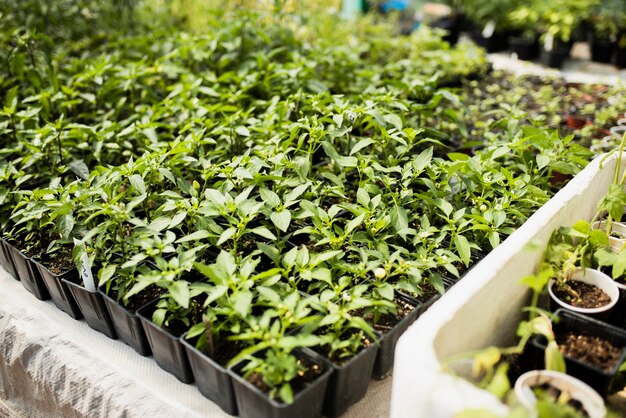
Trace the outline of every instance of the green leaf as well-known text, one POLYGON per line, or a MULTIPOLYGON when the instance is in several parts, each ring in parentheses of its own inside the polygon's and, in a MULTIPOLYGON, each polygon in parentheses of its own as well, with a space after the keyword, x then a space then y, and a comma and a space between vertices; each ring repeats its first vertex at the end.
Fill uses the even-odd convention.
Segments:
POLYGON ((505 146, 500 147, 494 151, 491 157, 492 159, 496 159, 500 157, 510 153, 510 151, 511 151, 509 147, 505 145, 505 146))
POLYGON ((220 246, 224 243, 230 239, 236 234, 237 230, 235 227, 230 227, 228 228, 222 232, 218 241, 215 245, 220 246))
POLYGON ((231 301, 233 305, 233 309, 243 318, 247 317, 250 311, 251 307, 251 303, 253 298, 253 294, 249 291, 239 291, 231 296, 231 301))
POLYGON ((84 180, 88 180, 89 178, 89 169, 85 163, 81 160, 73 160, 69 165, 70 170, 80 178, 84 180))
POLYGON ((98 275, 98 285, 102 286, 106 283, 112 278, 116 271, 116 265, 107 265, 99 270, 98 275))
POLYGON ((250 132, 247 127, 243 126, 240 126, 235 129, 235 131, 236 133, 242 136, 248 137, 250 136, 250 132))
POLYGON ((287 232, 289 226, 291 221, 291 212, 288 210, 284 210, 280 212, 273 212, 270 216, 270 218, 276 227, 282 231, 287 232))
POLYGON ((438 208, 442 210, 447 217, 451 217, 450 216, 454 208, 453 207, 450 203, 443 199, 439 198, 437 198, 434 203, 438 208))
POLYGON ((264 227, 260 227, 250 230, 250 232, 270 240, 276 240, 277 238, 268 228, 264 227))
POLYGON ((547 166, 550 162, 550 157, 542 154, 538 154, 536 157, 536 161, 537 163, 538 169, 542 169, 547 166))
POLYGON ((190 296, 188 284, 185 280, 178 280, 177 281, 171 282, 168 287, 169 292, 173 299, 183 308, 188 309, 190 296))
POLYGON ((465 265, 467 266, 470 264, 471 254, 471 250, 470 245, 466 237, 457 234, 454 238, 454 243, 457 250, 459 256, 465 265))
POLYGON ((210 234, 209 232, 205 230, 198 230, 177 240, 176 243, 184 243, 186 242, 199 240, 207 238, 211 235, 210 234))
POLYGON ((366 213, 363 213, 354 219, 348 222, 343 233, 347 235, 362 224, 365 218, 366 213))
POLYGON ((394 114, 387 114, 383 116, 383 118, 386 122, 390 124, 399 131, 402 131, 403 124, 401 118, 398 116, 394 114))
POLYGON ((420 172, 424 170, 428 166, 432 160, 433 152, 433 147, 429 147, 429 148, 423 151, 417 156, 413 162, 413 167, 415 171, 420 172))
POLYGON ((358 159, 356 157, 352 157, 340 156, 332 145, 327 141, 322 142, 322 146, 325 152, 338 166, 347 167, 357 167, 358 163, 358 159))
POLYGON ((544 355, 545 368, 548 370, 558 371, 559 372, 566 373, 566 367, 563 356, 555 340, 550 340, 547 345, 544 355))
POLYGON ((61 233, 63 239, 69 239, 73 230, 75 224, 74 217, 70 214, 60 216, 59 221, 59 230, 61 233))
POLYGON ((294 397, 292 389, 289 383, 284 383, 281 387, 279 393, 279 395, 283 402, 287 404, 292 404, 294 400, 294 397))
POLYGON ((408 229, 408 216, 405 209, 397 205, 395 205, 390 212, 391 221, 394 227, 398 233, 407 229, 408 229))
POLYGON ((388 300, 393 301, 394 297, 394 290, 393 286, 389 283, 385 283, 377 287, 377 289, 379 293, 384 299, 388 300))
POLYGON ((279 205, 281 201, 280 202, 280 197, 274 192, 268 189, 264 188, 263 187, 260 191, 260 195, 262 200, 270 205, 270 206, 275 207, 279 205))
POLYGON ((143 179, 140 175, 136 174, 134 174, 129 177, 129 183, 130 181, 132 187, 140 194, 145 194, 146 192, 146 188, 145 183, 143 179))
POLYGON ((153 220, 149 225, 149 229, 150 229, 155 232, 159 232, 163 230, 168 227, 171 221, 171 218, 164 216, 163 216, 153 220))
POLYGON ((376 141, 370 138, 365 138, 361 140, 352 148, 351 152, 350 150, 350 155, 353 155, 369 145, 376 143, 376 141))
POLYGON ((170 222, 168 226, 170 229, 175 227, 181 223, 185 218, 187 214, 186 212, 182 211, 181 211, 174 216, 170 222))
POLYGON ((156 309, 153 314, 152 317, 152 322, 154 322, 157 326, 161 327, 162 326, 165 319, 165 316, 167 312, 165 309, 156 309))

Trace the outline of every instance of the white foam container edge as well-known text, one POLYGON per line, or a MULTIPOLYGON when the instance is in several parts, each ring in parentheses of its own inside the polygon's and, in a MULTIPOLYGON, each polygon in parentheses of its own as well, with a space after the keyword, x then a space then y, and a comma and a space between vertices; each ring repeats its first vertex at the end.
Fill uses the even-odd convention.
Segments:
MULTIPOLYGON (((519 283, 520 279, 536 272, 542 253, 553 231, 561 226, 571 225, 580 219, 590 220, 595 213, 597 203, 605 194, 613 178, 617 157, 613 155, 603 161, 604 156, 597 157, 515 232, 490 253, 415 322, 401 337, 396 348, 390 414, 391 418, 422 417, 426 418, 451 417, 465 409, 483 408, 504 416, 509 409, 491 394, 478 388, 466 380, 444 371, 441 361, 451 356, 490 346, 509 346, 514 343, 517 326, 521 318, 521 309, 529 303, 530 291, 519 283)), ((625 156, 622 162, 622 171, 626 162, 625 156)))

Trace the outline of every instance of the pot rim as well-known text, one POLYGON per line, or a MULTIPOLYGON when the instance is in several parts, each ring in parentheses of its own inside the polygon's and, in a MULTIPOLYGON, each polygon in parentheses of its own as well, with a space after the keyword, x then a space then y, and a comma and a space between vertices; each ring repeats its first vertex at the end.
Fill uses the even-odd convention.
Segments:
POLYGON ((532 370, 521 375, 514 384, 514 392, 519 403, 528 409, 534 410, 536 399, 529 386, 531 379, 535 379, 535 384, 539 384, 549 382, 561 390, 568 390, 574 399, 580 401, 591 418, 600 418, 606 416, 606 408, 602 399, 598 393, 588 385, 580 380, 567 374, 550 370, 532 370))
POLYGON ((553 277, 548 284, 548 291, 552 299, 562 307, 568 310, 584 314, 595 314, 605 312, 609 310, 615 306, 619 299, 619 288, 616 283, 612 278, 598 270, 590 268, 586 268, 583 273, 583 269, 579 268, 569 280, 581 281, 585 283, 596 285, 608 294, 611 299, 611 302, 603 306, 596 308, 582 308, 573 306, 557 298, 552 289, 556 281, 553 277), (598 284, 605 284, 604 288, 598 284))

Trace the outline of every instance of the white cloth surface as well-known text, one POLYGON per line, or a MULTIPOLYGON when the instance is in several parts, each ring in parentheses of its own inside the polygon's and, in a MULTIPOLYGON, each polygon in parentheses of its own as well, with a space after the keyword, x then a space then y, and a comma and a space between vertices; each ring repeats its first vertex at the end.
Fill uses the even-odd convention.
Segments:
MULTIPOLYGON (((198 417, 225 418, 229 416, 199 392, 194 385, 184 384, 160 368, 151 357, 143 357, 118 340, 112 340, 91 328, 83 321, 76 321, 55 307, 51 301, 40 301, 23 288, 22 284, 0 268, 0 418, 79 417, 99 418, 120 417, 128 418, 139 417, 198 417)), ((391 384, 391 377, 381 381, 371 380, 367 397, 353 406, 343 415, 347 418, 383 418, 389 415, 391 384)))

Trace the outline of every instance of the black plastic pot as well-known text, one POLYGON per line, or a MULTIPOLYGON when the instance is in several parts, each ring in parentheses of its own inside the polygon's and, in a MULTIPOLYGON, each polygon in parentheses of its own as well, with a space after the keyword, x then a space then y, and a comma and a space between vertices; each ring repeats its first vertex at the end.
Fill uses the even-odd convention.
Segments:
POLYGON ((617 67, 620 68, 626 68, 626 47, 622 48, 617 47, 615 53, 615 58, 614 62, 617 67))
POLYGON ((159 299, 157 299, 138 310, 137 313, 141 321, 153 355, 158 365, 164 370, 174 375, 180 381, 184 383, 192 383, 194 379, 186 353, 179 336, 175 336, 163 328, 156 325, 151 318, 159 299))
POLYGON ((35 265, 30 258, 26 256, 14 246, 7 244, 17 273, 24 287, 36 297, 41 300, 46 300, 50 298, 50 296, 43 279, 35 265))
POLYGON ((134 312, 129 311, 114 299, 107 295, 101 286, 98 290, 102 296, 108 311, 118 338, 123 342, 130 346, 142 356, 148 356, 152 353, 139 316, 134 312))
POLYGON ((489 53, 498 52, 507 49, 508 45, 508 35, 501 33, 494 33, 490 38, 485 38, 480 31, 475 29, 471 31, 471 36, 475 43, 484 48, 489 53))
POLYGON ((615 48, 615 44, 608 39, 598 38, 592 34, 590 38, 590 42, 591 54, 592 61, 603 63, 610 63, 612 58, 613 53, 615 48))
MULTIPOLYGON (((601 321, 563 309, 558 309, 555 314, 560 320, 552 325, 556 336, 570 331, 591 336, 599 337, 618 347, 622 347, 622 355, 611 370, 606 371, 572 357, 564 356, 567 373, 583 381, 596 390, 601 396, 606 397, 612 379, 617 373, 618 368, 623 362, 626 355, 626 331, 610 325, 601 321)), ((542 336, 536 336, 531 343, 535 353, 538 368, 543 368, 544 360, 543 354, 546 348, 546 339, 542 336)))
POLYGON ((294 395, 294 402, 290 404, 282 403, 269 398, 267 394, 262 391, 242 377, 239 373, 247 361, 243 361, 234 366, 231 370, 239 414, 240 418, 317 418, 321 416, 324 399, 332 368, 321 356, 308 350, 299 350, 294 353, 322 367, 323 373, 294 395))
POLYGON ((14 278, 17 280, 20 280, 14 265, 13 262, 8 245, 8 244, 5 240, 0 238, 0 266, 6 271, 14 278))
POLYGON ((511 47, 512 52, 514 52, 520 60, 525 60, 529 61, 534 59, 539 56, 539 42, 537 38, 530 40, 526 38, 522 37, 514 37, 509 37, 509 43, 511 47))
POLYGON ((218 405, 227 414, 234 415, 238 415, 237 405, 231 375, 227 369, 196 348, 193 344, 185 339, 183 334, 180 341, 186 351, 198 390, 206 397, 218 405))
POLYGON ((344 413, 349 407, 363 398, 367 391, 370 376, 376 359, 377 349, 376 345, 372 344, 344 363, 340 365, 333 363, 333 371, 330 377, 324 403, 323 412, 326 417, 336 417, 344 413))
POLYGON ((459 38, 460 32, 460 23, 458 19, 454 17, 442 17, 430 23, 431 27, 445 30, 447 33, 441 38, 452 46, 457 44, 459 38))
POLYGON ((114 339, 117 337, 110 315, 103 298, 99 292, 88 290, 78 282, 77 278, 71 279, 62 278, 61 280, 67 287, 72 294, 83 315, 84 319, 90 327, 102 333, 108 337, 114 339))
POLYGON ((33 262, 45 283, 51 298, 57 307, 74 319, 81 319, 83 316, 80 309, 68 287, 61 279, 74 280, 78 277, 78 272, 75 267, 59 275, 53 273, 47 268, 39 262, 33 260, 33 262))
MULTIPOLYGON (((406 302, 416 307, 406 317, 401 320, 390 330, 382 335, 380 339, 376 356, 372 372, 372 377, 379 380, 383 379, 390 374, 394 364, 395 353, 395 349, 397 342, 400 337, 406 330, 418 317, 419 307, 405 298, 406 302)), ((395 296, 400 299, 405 299, 400 295, 395 296)))
POLYGON ((555 42, 555 46, 551 51, 547 51, 545 48, 542 48, 541 53, 541 62, 546 66, 552 68, 561 68, 565 60, 569 57, 571 49, 571 43, 565 43, 555 42))

